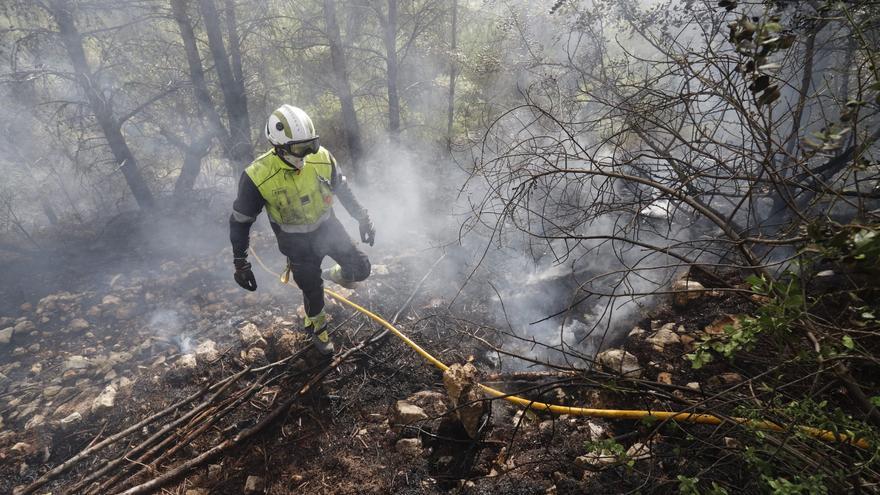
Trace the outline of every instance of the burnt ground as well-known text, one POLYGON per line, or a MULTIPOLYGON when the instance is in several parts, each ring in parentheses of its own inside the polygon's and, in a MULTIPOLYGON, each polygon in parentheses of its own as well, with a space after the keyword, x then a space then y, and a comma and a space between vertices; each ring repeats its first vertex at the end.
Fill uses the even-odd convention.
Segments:
MULTIPOLYGON (((10 343, 0 345, 0 493, 22 487, 87 447, 238 371, 295 356, 263 373, 246 374, 228 390, 228 397, 237 398, 260 378, 273 380, 196 435, 195 431, 232 398, 183 424, 147 462, 173 450, 126 486, 142 483, 253 426, 297 391, 326 362, 303 347, 307 341, 298 331, 300 295, 255 267, 261 290, 252 294, 239 289, 232 280, 221 224, 213 233, 194 240, 183 239, 78 245, 75 240, 41 269, 32 263, 28 285, 4 284, 6 310, 0 318, 0 329, 14 327, 10 343), (55 269, 63 264, 68 271, 61 277, 55 269)), ((439 372, 393 337, 353 354, 256 436, 193 470, 167 487, 170 493, 235 494, 250 490, 269 493, 618 493, 633 490, 678 494, 677 473, 701 473, 681 456, 700 436, 716 427, 667 425, 521 412, 515 405, 487 400, 474 440, 459 420, 439 372), (406 420, 398 410, 401 399, 420 408, 423 414, 406 420)), ((621 345, 639 361, 638 381, 595 370, 565 375, 491 377, 494 385, 534 400, 599 408, 681 408, 744 379, 738 373, 713 367, 694 373, 682 360, 697 333, 724 314, 739 312, 746 303, 739 298, 711 292, 679 309, 661 301, 621 345)), ((473 362, 483 378, 497 370, 477 336, 497 343, 489 328, 492 301, 474 291, 450 311, 448 277, 429 277, 400 322, 401 328, 448 364, 473 362)), ((426 250, 374 257, 374 275, 353 292, 341 292, 388 319, 402 306, 439 252, 426 250)), ((110 460, 133 457, 129 450, 203 401, 204 397, 87 458, 42 488, 36 493, 88 493, 78 482, 110 460)), ((346 307, 329 304, 337 347, 349 348, 378 332, 379 327, 346 307)), ((253 241, 271 268, 282 267, 271 237, 264 234, 253 241)), ((734 463, 710 475, 734 489, 742 467, 734 463)), ((461 269, 451 255, 436 268, 447 274, 461 269)), ((103 482, 137 463, 124 462, 97 480, 103 482)), ((124 484, 91 486, 98 493, 116 493, 124 484)))

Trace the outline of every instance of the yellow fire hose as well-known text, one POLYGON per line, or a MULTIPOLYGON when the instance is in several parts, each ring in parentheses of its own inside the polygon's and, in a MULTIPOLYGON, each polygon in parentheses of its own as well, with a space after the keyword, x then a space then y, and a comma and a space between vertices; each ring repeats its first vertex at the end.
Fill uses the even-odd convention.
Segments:
MULTIPOLYGON (((549 412, 560 415, 584 416, 617 419, 640 420, 646 418, 713 425, 720 425, 727 422, 732 422, 759 429, 780 432, 787 431, 784 427, 770 421, 733 417, 724 419, 714 415, 698 413, 666 411, 599 409, 557 405, 534 401, 508 394, 483 384, 478 385, 490 396, 500 398, 529 409, 549 412)), ((429 353, 390 323, 367 309, 330 290, 325 288, 325 294, 365 315, 388 330, 435 367, 445 372, 449 367, 429 353)), ((828 441, 839 441, 867 449, 871 446, 864 438, 855 439, 852 435, 800 425, 795 425, 796 429, 810 436, 828 441)), ((266 271, 278 277, 282 283, 289 285, 289 269, 280 275, 269 269, 251 246, 250 250, 258 264, 266 271)))

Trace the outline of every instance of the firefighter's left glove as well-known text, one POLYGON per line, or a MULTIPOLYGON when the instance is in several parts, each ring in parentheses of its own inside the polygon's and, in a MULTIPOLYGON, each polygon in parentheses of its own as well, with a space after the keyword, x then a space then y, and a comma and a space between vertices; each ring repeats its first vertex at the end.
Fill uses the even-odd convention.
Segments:
POLYGON ((235 270, 234 277, 235 281, 243 288, 250 291, 255 291, 257 288, 257 284, 253 273, 251 264, 244 258, 235 258, 234 261, 235 270))
POLYGON ((359 221, 359 231, 362 242, 369 244, 372 247, 374 243, 375 233, 375 229, 371 220, 368 215, 366 216, 359 221))

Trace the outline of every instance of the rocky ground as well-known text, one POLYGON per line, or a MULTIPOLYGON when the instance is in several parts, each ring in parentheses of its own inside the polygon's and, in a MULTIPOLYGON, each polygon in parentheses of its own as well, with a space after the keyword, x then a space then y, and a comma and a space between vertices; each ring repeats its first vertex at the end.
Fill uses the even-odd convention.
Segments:
MULTIPOLYGON (((696 374, 681 358, 704 333, 718 332, 743 302, 689 280, 678 288, 691 291, 678 301, 660 302, 626 338, 598 356, 595 370, 501 373, 475 338, 491 301, 477 297, 453 314, 430 279, 416 296, 400 327, 449 364, 456 363, 453 372, 442 375, 396 339, 359 351, 265 431, 227 454, 191 472, 171 487, 171 493, 440 493, 615 493, 646 485, 659 492, 678 492, 675 474, 683 468, 680 452, 704 427, 659 427, 654 424, 525 412, 502 401, 485 401, 474 385, 479 380, 538 401, 602 408, 682 408, 743 380, 738 372, 711 368, 696 374), (628 391, 651 391, 634 400, 628 391)), ((299 353, 308 341, 298 330, 299 295, 257 270, 262 289, 250 294, 233 285, 228 274, 228 252, 162 263, 156 270, 121 270, 99 288, 50 294, 0 318, 0 493, 17 491, 84 448, 245 367, 259 367, 299 353)), ((389 318, 401 307, 435 256, 422 251, 374 260, 374 275, 354 291, 336 290, 389 318)), ((277 382, 260 388, 248 401, 138 481, 142 482, 248 427, 303 383, 290 372, 277 382)), ((63 493, 107 460, 123 455, 138 440, 128 439, 101 452, 52 481, 36 493, 63 493)), ((330 304, 337 347, 350 348, 379 328, 339 304, 330 304)), ((283 366, 309 368, 321 360, 308 354, 283 366)), ((272 252, 271 238, 255 241, 261 251, 272 252)), ((151 426, 140 433, 142 439, 159 426, 151 426)))

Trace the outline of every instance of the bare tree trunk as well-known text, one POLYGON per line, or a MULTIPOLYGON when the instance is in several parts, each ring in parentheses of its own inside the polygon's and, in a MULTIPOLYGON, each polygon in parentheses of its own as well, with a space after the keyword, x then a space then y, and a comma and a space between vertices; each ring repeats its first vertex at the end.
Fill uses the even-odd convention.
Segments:
MULTIPOLYGON (((174 19, 179 28, 189 70, 190 77, 198 106, 198 112, 206 117, 224 148, 229 143, 229 135, 217 111, 207 85, 194 31, 192 25, 191 19, 186 10, 188 0, 170 0, 174 19)), ((230 149, 226 148, 229 159, 232 159, 230 149)))
MULTIPOLYGON (((785 148, 786 154, 779 169, 787 176, 777 178, 779 179, 789 178, 793 173, 788 172, 795 148, 799 141, 800 129, 806 102, 812 83, 816 36, 824 25, 824 22, 815 26, 808 33, 804 49, 804 65, 797 103, 792 117, 790 133, 786 141, 785 148)), ((775 178, 770 178, 777 182, 773 196, 770 210, 766 220, 758 228, 760 233, 772 233, 778 230, 779 226, 785 224, 790 220, 791 214, 790 209, 794 202, 791 191, 785 184, 775 178)))
POLYGON ((58 223, 58 218, 52 205, 45 197, 41 197, 40 201, 43 211, 48 220, 50 225, 54 225, 58 223))
POLYGON ((176 201, 183 201, 192 190, 196 180, 200 172, 201 162, 206 153, 204 148, 199 149, 198 145, 191 145, 184 150, 184 162, 180 174, 175 182, 173 194, 176 201))
POLYGON ((240 94, 245 95, 244 80, 240 47, 240 40, 237 31, 237 20, 234 0, 225 0, 227 38, 229 41, 229 50, 232 70, 236 87, 240 94))
POLYGON ((449 83, 447 101, 447 151, 451 153, 452 149, 454 110, 455 87, 457 72, 456 56, 455 53, 457 49, 457 28, 458 0, 452 0, 451 37, 449 69, 449 83))
MULTIPOLYGON (((210 49, 226 105, 233 159, 240 168, 244 169, 253 159, 253 148, 250 136, 250 122, 243 82, 236 80, 223 40, 218 13, 214 4, 213 0, 200 0, 202 13, 210 49)), ((236 35, 235 39, 230 39, 230 45, 236 44, 238 40, 236 35)), ((238 46, 232 49, 234 53, 238 53, 238 46)), ((234 8, 232 12, 227 12, 227 16, 234 15, 234 8)), ((240 53, 238 66, 240 71, 240 53)))
POLYGON ((334 74, 336 92, 341 104, 342 115, 344 130, 352 163, 352 176, 357 180, 360 176, 360 161, 362 157, 362 148, 360 130, 350 86, 341 36, 338 24, 334 0, 324 0, 323 9, 326 31, 330 47, 331 61, 334 74))
POLYGON ((50 12, 59 28, 61 39, 73 65, 77 81, 84 91, 92 111, 99 125, 135 199, 142 209, 151 209, 154 205, 154 198, 137 167, 137 163, 122 133, 120 124, 113 113, 112 104, 94 83, 94 77, 88 65, 81 37, 75 25, 71 6, 67 0, 57 0, 51 4, 50 12))
POLYGON ((393 141, 397 140, 400 129, 400 105, 398 91, 398 66, 397 43, 398 17, 398 0, 388 0, 388 9, 387 20, 385 24, 385 47, 386 51, 387 83, 389 118, 389 130, 390 136, 393 141))

